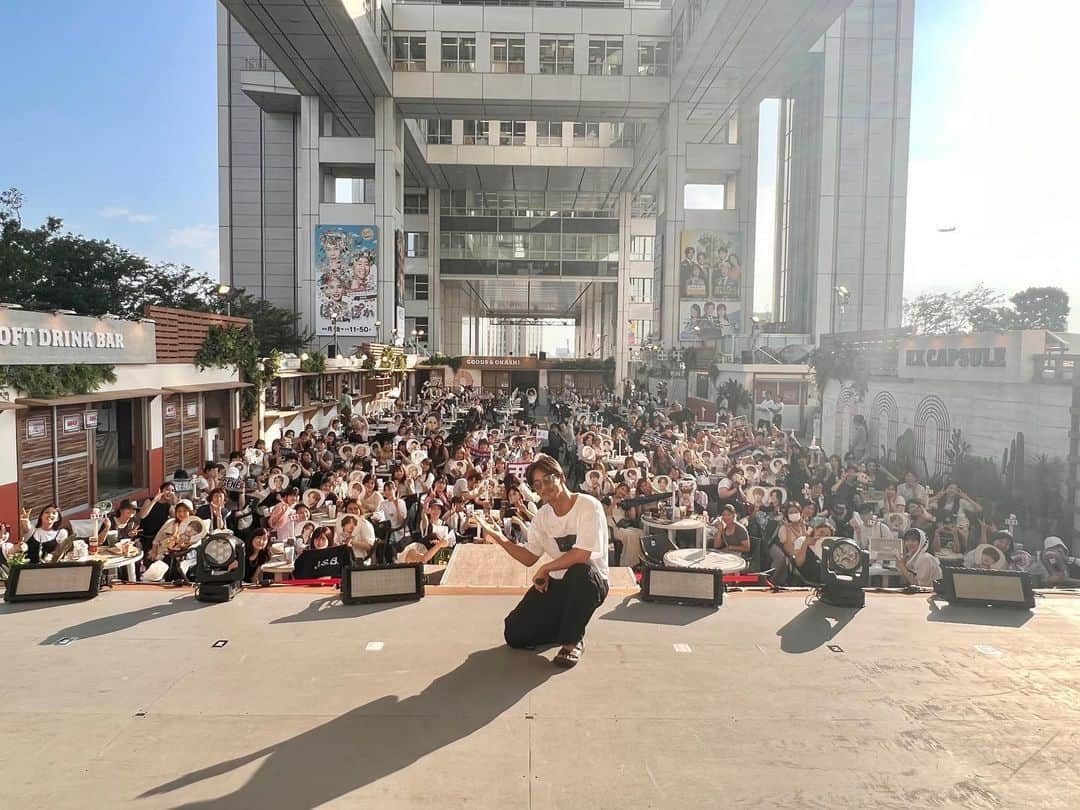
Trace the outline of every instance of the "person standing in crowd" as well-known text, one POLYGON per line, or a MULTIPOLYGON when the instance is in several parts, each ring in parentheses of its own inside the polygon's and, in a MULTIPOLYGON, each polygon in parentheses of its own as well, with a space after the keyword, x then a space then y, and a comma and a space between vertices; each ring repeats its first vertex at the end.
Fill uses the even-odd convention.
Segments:
POLYGON ((869 446, 869 438, 868 429, 865 417, 860 414, 856 414, 852 420, 852 434, 850 448, 850 452, 855 462, 861 462, 865 460, 868 454, 869 446))
POLYGON ((545 552, 552 560, 535 571, 532 588, 504 621, 504 634, 507 644, 514 648, 527 648, 556 643, 562 645, 553 662, 565 668, 576 666, 583 654, 585 629, 593 614, 608 595, 608 531, 605 513, 599 501, 582 493, 571 493, 566 486, 566 475, 557 460, 541 454, 527 469, 526 480, 544 503, 532 522, 527 543, 518 546, 477 513, 472 516, 487 541, 498 544, 523 566, 532 567, 545 552))

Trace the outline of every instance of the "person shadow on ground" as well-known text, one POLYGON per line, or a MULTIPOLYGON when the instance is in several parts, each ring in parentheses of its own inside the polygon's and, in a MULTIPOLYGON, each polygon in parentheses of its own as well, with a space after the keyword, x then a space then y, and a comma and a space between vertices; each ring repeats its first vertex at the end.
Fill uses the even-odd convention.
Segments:
POLYGON ((254 775, 243 785, 223 796, 181 805, 177 810, 246 810, 261 807, 315 808, 414 764, 418 760, 482 729, 557 672, 548 658, 501 646, 473 653, 458 667, 436 679, 418 695, 402 699, 392 695, 380 697, 299 735, 242 756, 192 772, 142 793, 139 799, 160 796, 218 777, 264 758, 254 775))
POLYGON ((157 603, 126 613, 104 616, 64 628, 53 633, 39 643, 43 646, 55 644, 61 639, 66 638, 83 640, 126 630, 148 622, 185 612, 208 608, 205 604, 200 602, 190 595, 185 595, 171 600, 165 603, 157 603))

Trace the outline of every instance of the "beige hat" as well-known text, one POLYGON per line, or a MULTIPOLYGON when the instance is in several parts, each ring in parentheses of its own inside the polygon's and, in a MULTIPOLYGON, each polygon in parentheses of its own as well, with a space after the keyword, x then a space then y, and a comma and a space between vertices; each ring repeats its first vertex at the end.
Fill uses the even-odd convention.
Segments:
POLYGON ((1064 542, 1060 537, 1054 536, 1047 536, 1044 541, 1044 551, 1047 551, 1058 546, 1066 547, 1064 542))

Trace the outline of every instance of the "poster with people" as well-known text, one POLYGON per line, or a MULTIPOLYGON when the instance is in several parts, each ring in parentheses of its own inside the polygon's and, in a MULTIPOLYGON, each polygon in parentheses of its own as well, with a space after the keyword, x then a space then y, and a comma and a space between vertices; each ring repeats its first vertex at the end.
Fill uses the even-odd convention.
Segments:
POLYGON ((706 230, 687 230, 682 232, 679 274, 679 339, 684 342, 709 341, 738 332, 741 327, 741 293, 742 267, 735 237, 706 230))
POLYGON ((376 337, 378 273, 377 265, 378 245, 378 228, 367 225, 318 225, 315 232, 314 258, 315 296, 315 333, 320 336, 333 336, 376 337))

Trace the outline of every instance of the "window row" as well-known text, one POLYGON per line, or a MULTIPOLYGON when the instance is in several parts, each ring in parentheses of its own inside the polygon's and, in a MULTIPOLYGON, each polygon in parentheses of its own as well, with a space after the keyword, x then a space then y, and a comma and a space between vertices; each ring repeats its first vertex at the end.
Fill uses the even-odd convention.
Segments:
POLYGON ((653 291, 654 281, 652 277, 631 277, 629 280, 629 289, 630 303, 653 303, 653 291))
POLYGON ((440 258, 478 259, 512 259, 618 261, 618 234, 564 234, 456 232, 441 232, 440 237, 440 258))
MULTIPOLYGON (((564 146, 564 134, 571 136, 571 146, 599 146, 625 148, 634 146, 637 130, 634 123, 612 122, 604 127, 606 122, 584 122, 536 121, 536 146, 564 146)), ((522 146, 527 145, 527 121, 516 121, 463 120, 461 144, 478 145, 522 146)), ((434 145, 453 145, 453 119, 428 119, 423 122, 426 135, 426 143, 434 145)))
POLYGON ((492 191, 486 192, 461 190, 443 191, 440 197, 440 214, 444 216, 497 216, 563 218, 615 218, 618 214, 618 194, 599 192, 492 191))
POLYGON ((406 300, 414 300, 425 301, 429 299, 429 277, 422 275, 405 274, 405 296, 406 300))
MULTIPOLYGON (((474 33, 442 33, 440 40, 440 63, 442 72, 471 73, 477 71, 477 40, 474 33)), ((490 40, 490 73, 526 73, 526 40, 524 34, 492 34, 490 40)), ((574 74, 575 41, 573 36, 541 36, 539 41, 538 64, 540 74, 574 74)), ((624 41, 620 36, 589 39, 587 65, 588 75, 623 76, 624 41)), ((395 34, 393 38, 392 59, 394 71, 417 72, 427 71, 428 36, 425 32, 395 34)), ((665 76, 670 74, 670 42, 666 39, 639 38, 637 42, 637 76, 665 76)))
POLYGON ((631 236, 630 259, 634 261, 652 261, 654 258, 655 242, 655 236, 631 236))

